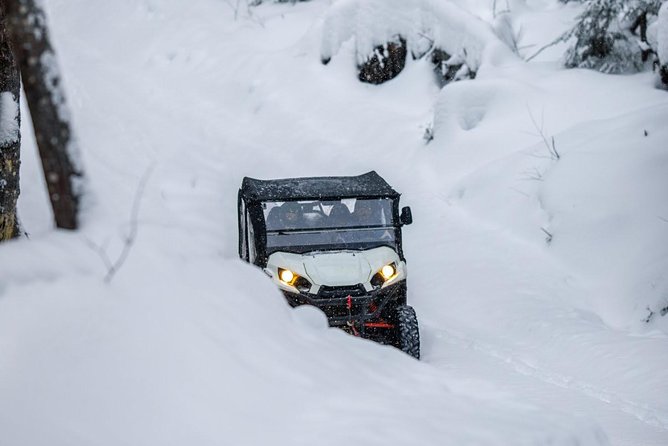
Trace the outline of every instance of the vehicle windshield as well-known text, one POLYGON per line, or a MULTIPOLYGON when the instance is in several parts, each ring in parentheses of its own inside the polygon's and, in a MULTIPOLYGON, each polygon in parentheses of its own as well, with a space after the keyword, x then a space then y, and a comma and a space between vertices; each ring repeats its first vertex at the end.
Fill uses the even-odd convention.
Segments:
POLYGON ((266 202, 262 204, 267 232, 267 249, 269 253, 281 250, 296 252, 305 252, 324 249, 368 249, 380 246, 389 246, 396 249, 396 228, 394 223, 392 209, 392 200, 388 198, 381 199, 368 199, 318 200, 283 202, 266 202))

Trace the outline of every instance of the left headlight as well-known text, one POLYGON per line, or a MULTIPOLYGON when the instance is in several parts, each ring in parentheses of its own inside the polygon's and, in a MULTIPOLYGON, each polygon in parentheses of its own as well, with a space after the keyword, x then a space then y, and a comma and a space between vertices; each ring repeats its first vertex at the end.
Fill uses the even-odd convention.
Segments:
POLYGON ((386 281, 391 279, 396 273, 396 265, 393 263, 385 265, 381 268, 379 272, 381 275, 385 280, 386 281))
POLYGON ((397 275, 398 272, 396 263, 392 262, 381 267, 376 274, 372 277, 371 282, 372 286, 378 287, 389 281, 394 279, 397 275))
POLYGON ((312 285, 306 278, 300 276, 292 271, 288 269, 278 267, 278 275, 279 281, 287 285, 295 288, 301 292, 305 292, 309 291, 312 285))

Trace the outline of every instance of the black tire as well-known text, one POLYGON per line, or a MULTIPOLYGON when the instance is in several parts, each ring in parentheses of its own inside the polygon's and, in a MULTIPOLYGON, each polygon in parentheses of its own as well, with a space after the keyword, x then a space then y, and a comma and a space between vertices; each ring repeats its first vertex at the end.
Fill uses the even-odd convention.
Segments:
POLYGON ((401 350, 417 359, 420 359, 420 340, 418 322, 415 310, 410 306, 405 305, 396 307, 396 335, 397 347, 401 350))

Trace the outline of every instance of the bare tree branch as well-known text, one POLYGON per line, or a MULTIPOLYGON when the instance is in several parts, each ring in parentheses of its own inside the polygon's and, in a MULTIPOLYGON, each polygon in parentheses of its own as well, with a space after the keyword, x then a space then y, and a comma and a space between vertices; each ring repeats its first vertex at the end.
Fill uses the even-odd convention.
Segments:
POLYGON ((111 281, 116 273, 122 266, 126 260, 135 241, 138 231, 138 216, 140 208, 141 200, 143 196, 147 182, 154 169, 154 165, 151 165, 144 173, 138 185, 133 202, 130 219, 130 231, 124 241, 123 249, 120 255, 108 270, 104 280, 107 284, 111 281))
POLYGON ((527 198, 531 198, 531 196, 529 194, 518 189, 513 187, 510 187, 510 191, 511 190, 527 198))
POLYGON ((568 40, 571 36, 570 34, 565 34, 560 36, 551 42, 545 45, 539 49, 532 55, 525 59, 526 62, 529 62, 545 50, 561 42, 564 42, 568 40))
POLYGON ((529 172, 528 170, 523 172, 526 176, 524 179, 538 181, 544 181, 543 175, 538 169, 534 167, 529 172))
POLYGON ((100 257, 107 271, 103 282, 109 283, 125 262, 135 242, 138 232, 138 219, 141 201, 143 197, 147 183, 154 169, 155 165, 151 165, 146 169, 139 182, 134 197, 130 215, 129 227, 130 226, 129 232, 123 239, 123 247, 121 252, 117 258, 112 261, 109 256, 106 249, 84 236, 83 238, 84 243, 100 257))
POLYGON ((541 227, 541 231, 545 233, 547 237, 546 238, 546 243, 549 244, 550 244, 553 238, 553 234, 546 230, 545 228, 541 227))
POLYGON ((529 107, 527 105, 527 109, 531 120, 534 126, 549 152, 551 158, 556 161, 560 159, 561 156, 556 147, 555 138, 551 136, 551 141, 549 141, 544 132, 544 110, 541 114, 541 122, 540 127, 534 117, 529 107))
POLYGON ((98 255, 103 262, 107 270, 110 270, 112 267, 112 263, 109 258, 106 251, 102 246, 97 244, 84 235, 82 239, 86 245, 98 255))

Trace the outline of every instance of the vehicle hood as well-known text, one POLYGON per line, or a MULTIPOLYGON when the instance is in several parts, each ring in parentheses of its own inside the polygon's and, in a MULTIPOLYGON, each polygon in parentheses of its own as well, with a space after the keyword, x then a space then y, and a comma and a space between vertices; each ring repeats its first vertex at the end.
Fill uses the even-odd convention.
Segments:
POLYGON ((364 255, 358 252, 339 252, 335 253, 322 253, 311 255, 304 255, 303 262, 307 274, 318 284, 326 284, 332 286, 339 286, 367 282, 371 273, 371 265, 364 255))

